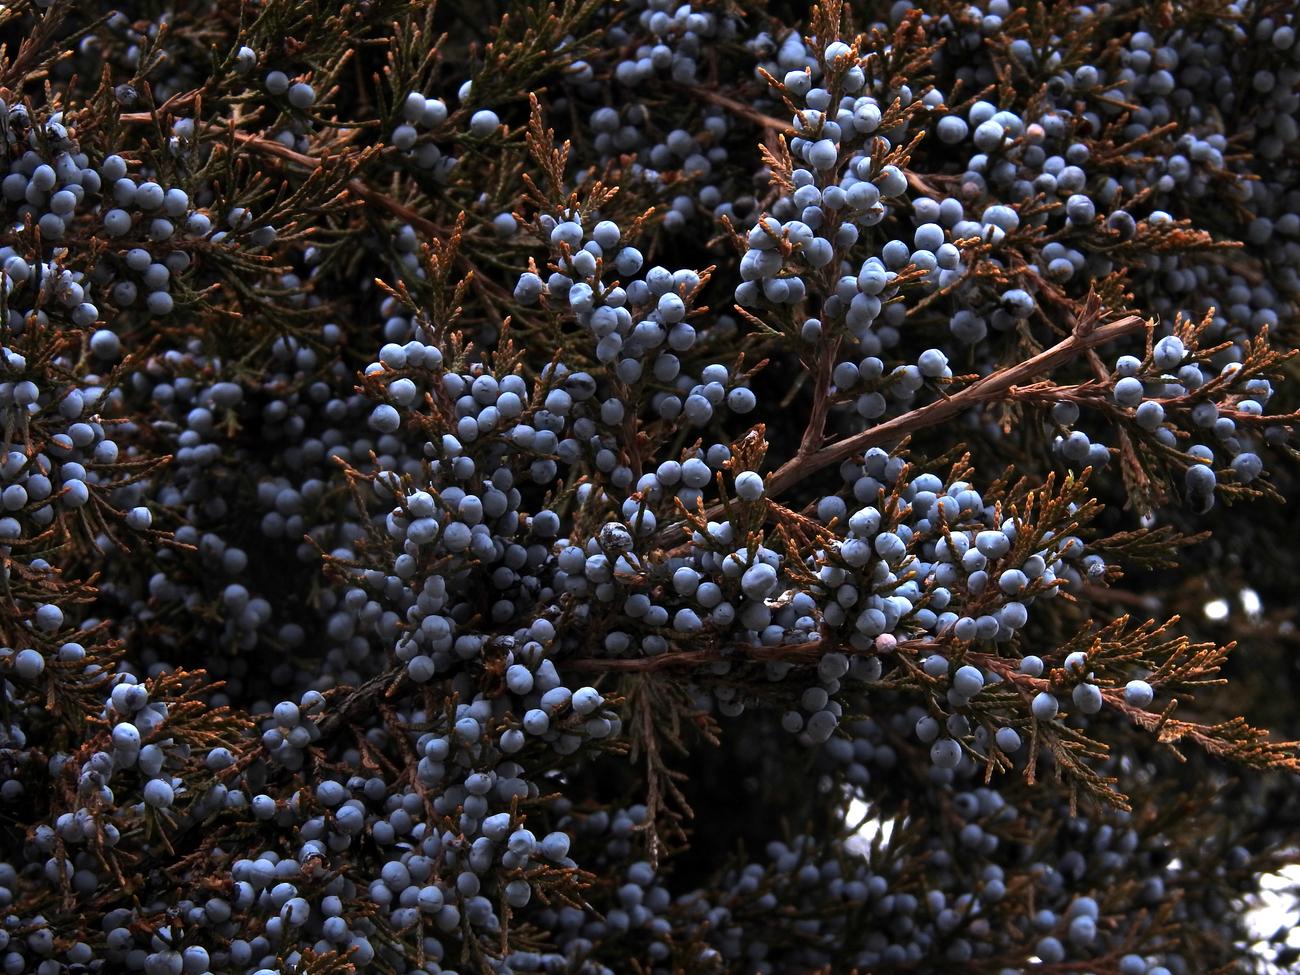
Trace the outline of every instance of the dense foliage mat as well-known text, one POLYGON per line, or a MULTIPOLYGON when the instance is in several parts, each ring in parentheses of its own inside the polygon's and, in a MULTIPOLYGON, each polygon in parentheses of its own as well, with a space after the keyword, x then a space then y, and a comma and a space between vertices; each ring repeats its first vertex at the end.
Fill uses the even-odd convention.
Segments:
POLYGON ((1295 4, 1279 1, 764 3, 753 0, 280 0, 129 4, 41 0, 0 5, 0 546, 0 967, 6 973, 603 973, 1020 972, 1167 975, 1290 968, 1299 949, 1249 919, 1260 886, 1297 853, 1295 542, 1296 314, 1300 290, 1300 58, 1295 4))

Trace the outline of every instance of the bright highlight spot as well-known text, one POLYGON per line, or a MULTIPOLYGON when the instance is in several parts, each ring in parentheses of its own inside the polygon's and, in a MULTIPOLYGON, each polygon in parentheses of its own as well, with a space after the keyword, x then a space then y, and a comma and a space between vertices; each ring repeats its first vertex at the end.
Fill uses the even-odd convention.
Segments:
POLYGON ((1246 588, 1240 592, 1240 597, 1243 608, 1249 616, 1256 616, 1261 612, 1262 606, 1262 602, 1258 594, 1254 589, 1246 588))
POLYGON ((888 843, 894 828, 894 821, 884 820, 870 815, 870 806, 860 798, 856 796, 851 798, 846 816, 846 822, 851 826, 857 826, 855 834, 846 841, 846 848, 851 852, 864 856, 868 855, 872 844, 879 835, 883 843, 888 843))
POLYGON ((1269 961, 1274 959, 1274 949, 1267 941, 1280 930, 1287 929, 1287 934, 1277 947, 1300 948, 1300 909, 1296 897, 1296 890, 1300 883, 1300 864, 1292 864, 1282 868, 1278 873, 1265 875, 1260 881, 1260 891, 1255 906, 1246 913, 1250 936, 1255 940, 1251 947, 1256 955, 1269 961))

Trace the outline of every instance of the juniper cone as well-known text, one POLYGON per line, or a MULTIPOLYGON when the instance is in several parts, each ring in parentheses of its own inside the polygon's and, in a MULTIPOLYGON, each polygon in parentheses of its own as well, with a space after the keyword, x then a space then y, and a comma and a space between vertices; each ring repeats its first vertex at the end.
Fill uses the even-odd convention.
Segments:
POLYGON ((1165 975, 1296 970, 1295 901, 1277 887, 1299 857, 1295 519, 1300 209, 1300 42, 1288 0, 775 3, 656 0, 275 0, 108 6, 73 0, 22 0, 0 6, 0 563, 0 966, 4 973, 594 975, 893 973, 1165 975))

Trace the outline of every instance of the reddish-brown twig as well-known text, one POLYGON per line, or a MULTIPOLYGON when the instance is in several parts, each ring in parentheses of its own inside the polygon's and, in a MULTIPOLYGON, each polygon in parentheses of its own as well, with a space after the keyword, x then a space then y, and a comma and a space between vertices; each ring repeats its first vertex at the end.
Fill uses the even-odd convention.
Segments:
MULTIPOLYGON (((766 495, 777 498, 813 474, 873 447, 893 445, 920 430, 946 422, 975 406, 1014 395, 1016 387, 1035 377, 1049 372, 1088 350, 1146 327, 1146 320, 1131 314, 1110 324, 1089 328, 1076 328, 1068 338, 1024 361, 984 377, 952 395, 915 409, 856 434, 807 452, 801 450, 765 479, 766 495)), ((665 526, 658 540, 659 546, 669 548, 686 536, 685 521, 665 526)), ((717 505, 705 512, 710 519, 722 512, 717 505)))
MULTIPOLYGON (((414 228, 432 237, 444 238, 450 235, 448 230, 387 195, 367 185, 363 179, 351 179, 347 184, 347 190, 351 195, 384 209, 408 223, 414 228)), ((235 130, 230 135, 242 145, 261 153, 279 158, 307 172, 315 171, 323 164, 322 159, 295 151, 273 140, 256 135, 235 130)), ((120 116, 123 123, 146 123, 154 120, 155 115, 151 113, 131 113, 120 116)))

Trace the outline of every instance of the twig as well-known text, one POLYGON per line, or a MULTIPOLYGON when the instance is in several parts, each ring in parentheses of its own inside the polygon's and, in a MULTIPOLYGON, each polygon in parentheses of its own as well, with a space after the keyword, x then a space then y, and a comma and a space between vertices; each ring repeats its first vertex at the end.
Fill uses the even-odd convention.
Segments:
MULTIPOLYGON (((1013 394, 1016 386, 1038 375, 1055 369, 1084 351, 1126 335, 1146 326, 1144 318, 1132 314, 1112 323, 1094 328, 1076 328, 1068 338, 1022 362, 994 373, 947 397, 913 410, 807 454, 798 453, 764 480, 767 496, 777 497, 815 473, 875 446, 892 445, 918 431, 950 420, 976 405, 1013 394)), ((662 547, 671 547, 686 535, 686 522, 674 522, 661 532, 658 542, 662 547)), ((705 513, 714 518, 722 509, 715 505, 705 513)))
POLYGON ((824 339, 818 357, 814 382, 812 407, 808 423, 796 454, 797 458, 806 457, 814 453, 820 447, 825 434, 825 424, 830 402, 830 388, 838 344, 829 338, 824 339))
POLYGON ((793 131, 792 123, 763 113, 752 106, 726 96, 715 90, 698 86, 685 86, 685 90, 694 96, 723 108, 735 114, 748 119, 765 128, 774 129, 778 134, 793 131))
MULTIPOLYGON (((451 234, 447 229, 417 213, 393 198, 369 186, 361 179, 353 178, 346 185, 347 191, 358 198, 387 210, 417 229, 432 237, 446 238, 451 234)), ((315 171, 322 166, 323 159, 297 152, 275 141, 244 132, 235 131, 230 133, 236 141, 259 152, 280 158, 306 171, 315 171)), ((123 123, 147 123, 155 120, 152 113, 128 113, 119 117, 123 123)), ((164 109, 172 104, 173 99, 163 105, 164 109)))
MULTIPOLYGON (((391 197, 370 187, 362 179, 352 179, 346 184, 348 192, 357 197, 387 210, 407 222, 413 227, 429 235, 444 238, 450 236, 450 231, 420 215, 391 197)), ((292 150, 277 142, 254 135, 237 131, 232 134, 237 141, 273 156, 277 156, 306 170, 317 170, 322 164, 322 160, 292 150)))
POLYGON ((1021 363, 993 373, 947 398, 936 401, 820 449, 809 456, 790 460, 766 480, 768 494, 778 495, 817 471, 842 461, 871 447, 895 443, 917 431, 949 420, 975 405, 1004 397, 1025 380, 1058 367, 1080 352, 1108 342, 1145 326, 1145 320, 1138 316, 1128 316, 1113 323, 1090 330, 1077 330, 1068 338, 1021 363))
POLYGON ((383 672, 355 688, 337 703, 319 723, 319 727, 322 733, 328 733, 364 710, 373 708, 382 698, 394 696, 402 687, 406 679, 406 666, 401 665, 383 672))

